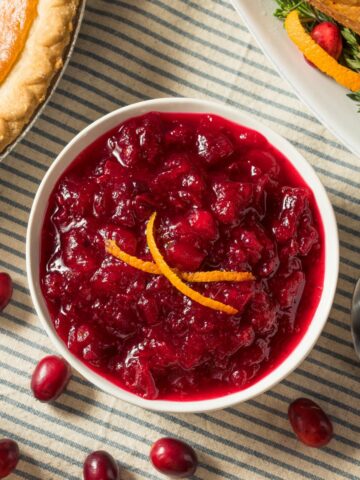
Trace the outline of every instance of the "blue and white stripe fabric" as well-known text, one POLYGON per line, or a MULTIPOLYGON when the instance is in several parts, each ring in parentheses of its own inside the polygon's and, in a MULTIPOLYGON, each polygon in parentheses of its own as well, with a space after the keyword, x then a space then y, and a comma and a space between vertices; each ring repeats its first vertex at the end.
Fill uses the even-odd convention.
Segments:
POLYGON ((199 454, 201 464, 194 478, 204 480, 321 480, 360 479, 360 365, 353 351, 349 329, 349 306, 353 285, 359 275, 360 179, 360 161, 345 149, 314 117, 273 69, 227 0, 88 0, 84 22, 73 57, 56 93, 30 133, 0 165, 0 269, 11 273, 15 281, 14 300, 0 316, 0 437, 11 437, 20 443, 22 457, 13 479, 42 480, 56 479, 77 480, 81 478, 82 462, 88 452, 100 448, 110 451, 122 465, 124 480, 161 479, 148 462, 149 445, 161 436, 175 435, 192 444, 199 454), (52 406, 37 403, 30 393, 29 378, 34 366, 41 357, 54 351, 34 312, 28 290, 25 268, 25 236, 28 217, 33 197, 44 174, 58 153, 76 133, 98 117, 118 107, 141 100, 164 96, 182 96, 215 99, 232 105, 258 118, 291 141, 313 165, 325 185, 335 209, 339 226, 341 245, 340 277, 334 306, 324 332, 310 356, 292 375, 271 391, 250 402, 212 414, 180 415, 150 413, 123 403, 98 390, 75 374, 66 393, 52 406), (307 396, 320 403, 332 417, 336 434, 334 440, 322 450, 313 450, 299 443, 290 430, 286 415, 289 402, 300 396, 307 396))

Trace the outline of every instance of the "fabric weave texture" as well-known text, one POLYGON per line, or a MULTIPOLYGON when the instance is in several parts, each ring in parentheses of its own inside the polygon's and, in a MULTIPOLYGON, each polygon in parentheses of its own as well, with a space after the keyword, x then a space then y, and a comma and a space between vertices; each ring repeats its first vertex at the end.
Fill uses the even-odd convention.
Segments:
POLYGON ((83 460, 91 450, 106 449, 121 463, 123 480, 152 480, 164 478, 150 466, 148 455, 151 444, 161 436, 176 436, 190 443, 199 453, 200 466, 194 478, 198 480, 297 480, 360 479, 360 367, 351 344, 349 310, 352 290, 360 268, 360 212, 360 160, 350 153, 319 123, 274 70, 227 0, 88 0, 84 21, 72 60, 55 94, 31 132, 0 165, 0 268, 13 276, 15 288, 12 302, 0 316, 0 437, 10 437, 19 442, 22 454, 17 471, 9 478, 33 480, 80 480, 83 460), (151 413, 121 402, 95 388, 75 373, 67 391, 52 405, 41 404, 33 398, 29 387, 31 372, 39 359, 55 351, 36 317, 29 294, 25 269, 25 239, 27 222, 33 198, 41 180, 58 153, 76 133, 94 120, 118 107, 142 100, 166 96, 181 96, 213 99, 225 102, 253 115, 285 137, 311 162, 326 187, 337 216, 341 245, 340 277, 334 306, 324 332, 307 360, 290 376, 275 388, 251 401, 226 410, 208 414, 180 415, 151 413), (286 414, 289 403, 302 395, 317 401, 333 419, 336 438, 323 450, 313 450, 299 443, 290 429, 286 414))

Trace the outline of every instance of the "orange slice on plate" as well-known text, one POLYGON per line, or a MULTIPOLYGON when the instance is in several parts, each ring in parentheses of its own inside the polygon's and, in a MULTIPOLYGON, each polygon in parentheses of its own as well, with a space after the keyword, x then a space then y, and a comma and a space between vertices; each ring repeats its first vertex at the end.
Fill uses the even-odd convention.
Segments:
POLYGON ((303 27, 297 10, 292 10, 285 19, 285 28, 289 37, 295 44, 309 61, 311 61, 319 70, 333 78, 341 85, 354 92, 359 91, 360 89, 360 74, 340 64, 315 42, 303 27))
POLYGON ((0 0, 0 84, 2 83, 16 62, 24 48, 30 28, 37 14, 38 0, 0 0))

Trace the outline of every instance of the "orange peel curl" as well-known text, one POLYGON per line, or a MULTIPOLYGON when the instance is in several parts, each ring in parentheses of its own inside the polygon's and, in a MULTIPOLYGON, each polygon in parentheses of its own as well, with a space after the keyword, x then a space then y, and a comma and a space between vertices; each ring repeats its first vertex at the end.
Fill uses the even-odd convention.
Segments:
MULTIPOLYGON (((236 282, 251 281, 255 279, 255 278, 251 272, 223 271, 202 271, 198 272, 176 272, 179 277, 188 282, 193 283, 220 282, 236 282)), ((125 252, 118 246, 114 240, 107 240, 105 244, 106 252, 110 254, 116 258, 133 267, 144 272, 151 274, 161 275, 161 272, 156 263, 140 259, 125 252)))
POLYGON ((184 295, 196 302, 206 307, 232 315, 236 314, 239 311, 230 306, 205 296, 194 290, 184 283, 170 267, 166 262, 157 246, 154 236, 154 225, 156 217, 156 211, 151 216, 146 229, 146 236, 150 252, 161 273, 167 278, 170 283, 184 295))
POLYGON ((133 267, 144 272, 152 274, 157 274, 157 275, 161 274, 160 270, 155 263, 149 261, 145 261, 129 254, 125 252, 119 247, 114 240, 106 240, 105 245, 106 252, 110 254, 116 258, 133 267))

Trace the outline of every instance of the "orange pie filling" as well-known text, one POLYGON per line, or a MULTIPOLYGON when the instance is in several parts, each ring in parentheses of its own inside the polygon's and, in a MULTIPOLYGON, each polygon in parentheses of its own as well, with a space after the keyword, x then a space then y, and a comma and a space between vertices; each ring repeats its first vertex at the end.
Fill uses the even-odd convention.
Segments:
POLYGON ((24 48, 29 32, 37 13, 38 0, 0 0, 0 84, 4 81, 15 64, 24 48))

